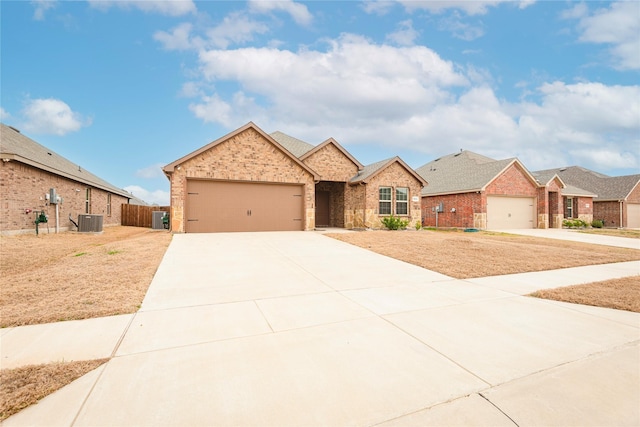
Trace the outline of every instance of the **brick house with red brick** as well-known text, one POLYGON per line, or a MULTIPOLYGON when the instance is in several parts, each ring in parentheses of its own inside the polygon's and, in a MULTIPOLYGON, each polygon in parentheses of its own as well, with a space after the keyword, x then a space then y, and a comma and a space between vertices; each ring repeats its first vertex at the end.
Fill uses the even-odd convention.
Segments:
POLYGON ((605 227, 640 228, 640 174, 612 177, 578 166, 572 166, 535 172, 534 174, 543 175, 556 174, 571 188, 579 187, 585 190, 575 191, 563 191, 563 198, 564 214, 566 218, 581 218, 603 220, 605 227))
POLYGON ((24 135, 19 130, 0 123, 0 234, 13 234, 36 231, 35 221, 37 213, 44 212, 49 222, 39 227, 49 226, 52 230, 58 224, 58 232, 76 228, 69 218, 77 222, 80 214, 101 215, 103 226, 121 225, 121 205, 129 203, 130 193, 116 187, 33 140, 24 135), (51 189, 55 190, 59 203, 51 203, 51 189), (56 206, 58 218, 56 222, 56 206))
POLYGON ((556 175, 545 176, 543 182, 535 178, 517 158, 499 160, 495 160, 470 151, 462 151, 433 160, 415 170, 430 184, 422 189, 422 218, 424 226, 488 229, 547 228, 551 227, 558 228, 562 226, 562 194, 566 187, 565 183, 556 175))
POLYGON ((330 138, 315 146, 280 132, 268 134, 251 122, 244 126, 163 167, 171 185, 171 230, 176 232, 266 231, 287 230, 312 230, 318 227, 381 228, 380 218, 391 213, 405 217, 413 224, 420 220, 419 193, 426 182, 398 157, 365 167, 335 140, 330 138))

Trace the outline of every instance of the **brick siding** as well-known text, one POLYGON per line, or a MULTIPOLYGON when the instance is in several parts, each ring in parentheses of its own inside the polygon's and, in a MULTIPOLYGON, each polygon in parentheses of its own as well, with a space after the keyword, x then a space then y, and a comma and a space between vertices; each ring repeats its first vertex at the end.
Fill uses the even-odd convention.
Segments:
MULTIPOLYGON (((59 212, 59 230, 63 231, 76 228, 69 220, 69 215, 77 222, 79 214, 85 213, 86 188, 91 188, 91 214, 103 215, 103 226, 119 225, 121 221, 121 205, 129 203, 127 198, 116 194, 111 194, 111 214, 107 215, 107 204, 108 192, 33 167, 16 161, 2 162, 0 169, 0 231, 4 234, 35 231, 35 224, 36 212, 43 211, 48 215, 48 222, 49 230, 53 232, 55 228, 55 205, 48 203, 44 194, 49 194, 51 188, 55 188, 58 195, 63 199, 58 208, 59 212), (31 210, 30 214, 25 212, 31 210)), ((47 224, 40 224, 39 229, 46 228, 47 224)))
POLYGON ((437 214, 437 227, 474 228, 476 225, 476 219, 475 214, 482 213, 486 213, 486 196, 484 204, 482 194, 475 192, 438 196, 422 197, 422 209, 423 225, 426 227, 436 227, 436 213, 434 208, 442 202, 444 211, 437 214), (450 212, 453 207, 456 212, 450 212))
POLYGON ((311 230, 315 227, 314 218, 315 192, 314 177, 286 154, 277 148, 254 129, 250 128, 218 144, 177 166, 171 176, 171 230, 175 232, 185 232, 184 214, 186 195, 186 184, 187 178, 198 178, 203 179, 305 184, 304 204, 305 216, 304 230, 311 230))
POLYGON ((358 166, 353 163, 349 158, 332 143, 329 143, 302 161, 314 171, 320 175, 320 180, 325 181, 347 182, 357 174, 358 170, 358 166))

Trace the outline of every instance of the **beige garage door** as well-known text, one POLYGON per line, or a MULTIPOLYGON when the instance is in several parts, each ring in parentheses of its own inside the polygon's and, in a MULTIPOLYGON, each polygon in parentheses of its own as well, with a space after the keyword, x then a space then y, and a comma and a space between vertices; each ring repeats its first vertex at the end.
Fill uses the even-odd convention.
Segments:
POLYGON ((509 197, 487 196, 487 228, 496 230, 503 229, 513 229, 534 228, 534 218, 535 214, 534 205, 534 198, 521 197, 509 197))
POLYGON ((640 204, 631 204, 627 203, 627 228, 640 228, 640 204))
POLYGON ((189 233, 250 231, 296 231, 303 230, 303 198, 304 186, 300 185, 234 182, 198 180, 188 180, 187 185, 186 216, 185 230, 189 233))

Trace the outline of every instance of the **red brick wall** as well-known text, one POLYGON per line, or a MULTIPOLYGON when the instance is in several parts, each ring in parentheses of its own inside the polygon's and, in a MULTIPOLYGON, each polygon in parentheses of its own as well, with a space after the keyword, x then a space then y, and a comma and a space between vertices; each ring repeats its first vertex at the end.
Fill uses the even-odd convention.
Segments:
POLYGON ((314 220, 315 188, 314 177, 286 154, 269 142, 259 133, 252 128, 248 128, 242 132, 189 159, 177 167, 171 175, 171 230, 175 232, 184 232, 184 212, 186 196, 186 184, 187 178, 286 183, 305 184, 305 198, 304 202, 305 216, 305 230, 312 230, 315 226, 314 220))
POLYGON ((621 227, 620 222, 620 203, 617 201, 603 201, 605 202, 594 201, 593 206, 593 218, 596 220, 604 220, 604 227, 621 227))
POLYGON ((486 187, 486 195, 526 196, 533 197, 537 196, 537 185, 531 181, 517 164, 513 164, 509 168, 486 187))
POLYGON ((470 193, 463 193, 451 195, 424 197, 422 199, 422 209, 423 225, 426 227, 436 227, 436 215, 432 208, 443 202, 444 212, 438 214, 438 227, 474 228, 474 213, 479 213, 486 212, 486 203, 483 204, 483 198, 481 194, 476 192, 470 193), (450 212, 453 207, 456 212, 450 212))
MULTIPOLYGON (((49 218, 48 226, 51 231, 55 231, 55 204, 49 204, 45 197, 49 192, 51 188, 55 188, 58 195, 63 199, 58 208, 60 230, 64 231, 74 227, 69 220, 69 215, 77 222, 79 214, 85 213, 85 201, 87 185, 14 161, 0 163, 0 232, 7 233, 35 230, 35 211, 45 211, 49 218), (33 211, 27 214, 26 210, 33 211)), ((122 196, 111 194, 111 215, 107 215, 107 192, 96 188, 91 188, 91 213, 103 215, 103 226, 116 225, 121 224, 121 205, 128 203, 128 199, 122 196)), ((46 228, 47 224, 40 224, 39 229, 46 228)))

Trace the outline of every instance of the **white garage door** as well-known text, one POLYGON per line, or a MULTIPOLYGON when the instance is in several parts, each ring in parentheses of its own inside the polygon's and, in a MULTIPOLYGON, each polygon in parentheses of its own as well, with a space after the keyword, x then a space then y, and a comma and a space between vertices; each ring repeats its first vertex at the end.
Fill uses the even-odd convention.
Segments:
POLYGON ((487 228, 495 230, 504 229, 519 229, 534 228, 535 207, 534 206, 535 199, 526 197, 509 197, 487 196, 487 228))
POLYGON ((627 204, 627 228, 640 228, 640 204, 627 204))

